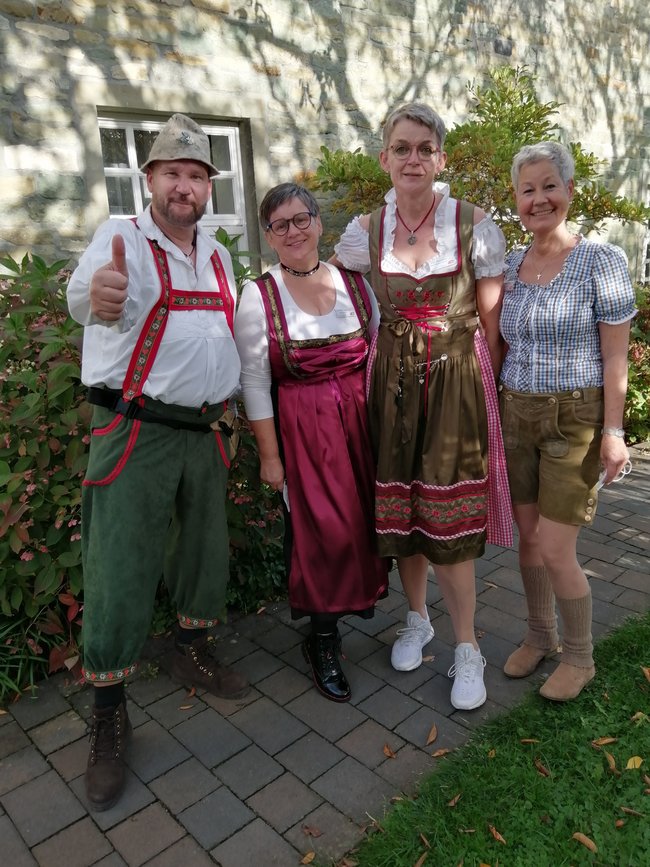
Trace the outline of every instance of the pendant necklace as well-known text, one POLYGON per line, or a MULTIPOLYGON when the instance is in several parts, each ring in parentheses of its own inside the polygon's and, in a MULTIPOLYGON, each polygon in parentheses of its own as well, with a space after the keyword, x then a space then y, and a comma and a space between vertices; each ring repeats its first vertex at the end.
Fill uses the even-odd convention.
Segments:
POLYGON ((314 268, 306 271, 301 271, 295 270, 281 262, 280 263, 280 267, 293 276, 301 278, 310 276, 315 273, 319 269, 320 265, 320 259, 314 268))
POLYGON ((416 233, 426 221, 435 207, 436 202, 436 198, 434 194, 433 203, 419 224, 413 229, 409 228, 404 221, 396 206, 396 215, 399 220, 407 231, 410 233, 407 242, 409 246, 413 246, 417 241, 416 233))
POLYGON ((173 244, 179 249, 181 253, 188 258, 190 258, 194 252, 196 248, 197 234, 197 229, 195 225, 192 242, 189 252, 185 252, 180 246, 179 243, 171 238, 158 226, 163 235, 173 244))

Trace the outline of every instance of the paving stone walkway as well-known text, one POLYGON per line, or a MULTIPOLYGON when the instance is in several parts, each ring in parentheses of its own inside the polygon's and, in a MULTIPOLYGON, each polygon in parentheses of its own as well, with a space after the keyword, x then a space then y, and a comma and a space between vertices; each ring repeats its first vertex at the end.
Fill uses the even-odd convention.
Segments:
MULTIPOLYGON (((139 678, 128 686, 128 709, 134 728, 128 759, 129 776, 125 794, 117 806, 104 813, 88 812, 82 780, 88 753, 87 727, 92 691, 68 685, 60 674, 41 685, 35 699, 23 698, 0 716, 0 864, 6 867, 70 867, 144 865, 151 867, 244 867, 299 864, 306 853, 315 851, 321 864, 335 862, 359 842, 372 818, 380 818, 392 795, 412 792, 420 776, 436 767, 432 750, 463 745, 477 725, 508 708, 541 679, 538 673, 522 681, 507 680, 500 671, 504 661, 525 635, 525 608, 515 551, 491 547, 477 565, 477 625, 485 658, 488 702, 478 711, 458 712, 450 704, 447 671, 454 659, 451 625, 432 577, 429 590, 430 610, 436 633, 423 666, 411 673, 397 673, 390 668, 389 647, 407 608, 396 574, 390 592, 371 621, 349 618, 341 624, 353 700, 342 706, 325 700, 313 688, 299 647, 307 626, 291 622, 287 604, 278 604, 215 631, 221 655, 248 675, 254 688, 242 702, 224 702, 203 694, 191 696, 170 681, 160 663, 166 642, 152 641, 139 678), (425 747, 433 723, 439 732, 435 746, 425 747)), ((595 522, 580 535, 579 554, 594 591, 594 634, 596 639, 632 614, 650 609, 650 454, 636 450, 633 472, 624 483, 611 486, 601 499, 595 522)), ((540 673, 547 676, 554 663, 545 661, 540 673)))

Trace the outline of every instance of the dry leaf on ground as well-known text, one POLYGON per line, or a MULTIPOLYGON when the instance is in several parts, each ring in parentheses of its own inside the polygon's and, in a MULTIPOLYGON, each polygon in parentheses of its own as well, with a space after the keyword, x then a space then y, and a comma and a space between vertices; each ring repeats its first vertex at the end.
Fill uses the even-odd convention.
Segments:
POLYGON ((428 856, 428 852, 425 851, 420 857, 414 865, 414 867, 422 867, 425 861, 428 856))
POLYGON ((266 611, 266 606, 262 606, 256 611, 257 615, 260 615, 266 611))
POLYGON ((429 842, 423 833, 420 833, 420 838, 428 850, 431 848, 429 842))
POLYGON ((491 759, 495 757, 496 755, 496 751, 493 747, 487 754, 487 757, 491 759))
POLYGON ((617 742, 617 738, 604 736, 591 741, 592 746, 597 747, 608 745, 617 742))
POLYGON ((427 737, 426 746, 428 746, 434 742, 437 738, 438 734, 438 730, 436 724, 434 723, 431 728, 427 737))
POLYGON ((539 743, 539 739, 529 738, 524 738, 520 740, 521 745, 522 744, 534 744, 539 743))
POLYGON ((447 748, 441 748, 433 752, 431 757, 438 758, 439 758, 451 752, 451 750, 447 748))
POLYGON ((636 755, 629 758, 626 764, 626 769, 636 769, 640 768, 644 761, 642 757, 636 755))
POLYGON ((615 758, 607 751, 603 750, 603 754, 604 754, 607 760, 610 772, 611 770, 615 775, 620 775, 620 771, 617 769, 616 764, 615 758))
POLYGON ((637 711, 629 720, 633 722, 639 723, 643 721, 650 721, 648 715, 641 711, 637 711))
POLYGON ((550 777, 550 772, 543 764, 539 758, 534 758, 534 765, 539 774, 545 777, 550 777))
POLYGON ((310 836, 316 838, 322 836, 322 832, 317 827, 312 826, 303 825, 302 830, 305 835, 310 836))
POLYGON ((641 668, 646 679, 650 682, 650 667, 642 666, 641 667, 641 668))
POLYGON ((572 839, 573 839, 580 843, 592 852, 595 853, 598 851, 596 844, 588 837, 580 832, 576 832, 572 835, 572 839))
POLYGON ((617 819, 615 822, 615 826, 618 830, 619 829, 625 825, 625 820, 621 819, 617 819))
POLYGON ((459 792, 459 793, 452 798, 448 803, 447 806, 451 807, 455 807, 460 799, 462 793, 459 792))
POLYGON ((392 758, 392 759, 396 758, 396 754, 395 753, 390 746, 386 743, 383 748, 383 752, 388 758, 392 758))
POLYGON ((192 704, 183 704, 185 705, 180 705, 179 708, 181 710, 187 710, 191 709, 196 705, 192 704))
POLYGON ((489 830, 491 834, 496 841, 500 842, 506 846, 506 841, 496 828, 492 825, 488 825, 489 830))
POLYGON ((431 662, 435 660, 435 655, 429 655, 427 656, 423 656, 422 659, 423 662, 431 662))
POLYGON ((639 817, 643 817, 645 815, 644 814, 634 809, 623 806, 620 807, 620 808, 622 812, 626 813, 626 814, 639 817))
POLYGON ((301 859, 300 864, 306 865, 312 863, 316 857, 316 853, 313 851, 309 851, 311 852, 306 853, 304 857, 301 859))

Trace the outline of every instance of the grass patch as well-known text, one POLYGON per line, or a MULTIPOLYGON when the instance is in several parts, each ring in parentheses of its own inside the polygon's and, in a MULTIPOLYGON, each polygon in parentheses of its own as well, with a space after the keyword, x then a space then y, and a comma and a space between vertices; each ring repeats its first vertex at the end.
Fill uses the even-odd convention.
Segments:
POLYGON ((632 619, 596 646, 597 677, 578 699, 564 704, 549 703, 533 692, 517 707, 477 730, 468 744, 441 760, 438 769, 421 784, 416 798, 397 802, 377 829, 346 861, 364 867, 487 867, 552 867, 592 865, 611 867, 639 867, 650 862, 650 671, 643 668, 650 665, 650 614, 632 619), (609 743, 592 743, 605 738, 616 739, 609 743), (586 841, 573 838, 576 833, 585 835, 586 841), (591 841, 596 851, 586 848, 591 841))

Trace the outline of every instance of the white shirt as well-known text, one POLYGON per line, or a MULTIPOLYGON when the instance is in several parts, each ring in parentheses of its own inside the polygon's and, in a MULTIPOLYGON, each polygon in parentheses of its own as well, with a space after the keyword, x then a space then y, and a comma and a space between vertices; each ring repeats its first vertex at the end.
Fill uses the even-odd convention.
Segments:
MULTIPOLYGON (((161 231, 152 219, 149 206, 137 219, 138 228, 129 220, 109 220, 100 226, 72 276, 67 291, 68 305, 73 318, 85 326, 82 359, 82 382, 89 386, 103 385, 112 389, 121 389, 131 356, 148 314, 160 296, 161 284, 147 237, 156 240, 167 254, 172 286, 177 291, 218 291, 218 285, 210 257, 217 248, 224 269, 234 306, 236 302, 236 286, 230 256, 227 250, 199 226, 197 230, 196 253, 196 272, 191 262, 161 231), (106 322, 93 315, 90 308, 89 287, 93 273, 111 260, 111 240, 116 233, 124 237, 129 276, 128 297, 121 319, 117 323, 106 322)), ((224 401, 237 391, 240 371, 239 356, 224 313, 211 310, 172 311, 168 315, 166 327, 152 368, 143 388, 144 394, 169 404, 198 408, 205 402, 212 404, 224 401)))
MULTIPOLYGON (((242 363, 241 383, 247 417, 252 421, 274 417, 270 390, 272 377, 269 356, 268 323, 261 294, 255 282, 249 282, 244 285, 235 326, 235 336, 242 363)), ((298 307, 287 288, 279 265, 273 266, 269 271, 277 283, 290 337, 295 340, 317 339, 337 335, 352 333, 362 327, 339 270, 330 264, 321 262, 321 267, 327 268, 332 276, 336 292, 334 308, 328 313, 323 315, 310 314, 298 307)), ((372 309, 369 331, 371 336, 376 332, 379 322, 379 312, 376 300, 370 286, 366 283, 372 309)))
MULTIPOLYGON (((457 265, 456 200, 450 197, 448 185, 436 181, 432 189, 443 197, 435 212, 433 235, 438 251, 415 271, 392 254, 397 223, 396 210, 396 194, 393 187, 384 197, 387 204, 384 220, 382 259, 382 269, 387 272, 408 274, 418 279, 439 273, 446 273, 457 265)), ((473 229, 472 261, 477 279, 502 275, 504 270, 505 240, 502 232, 487 214, 473 229)), ((348 225, 334 249, 336 257, 344 266, 365 273, 370 269, 369 234, 360 224, 356 216, 348 225)))

